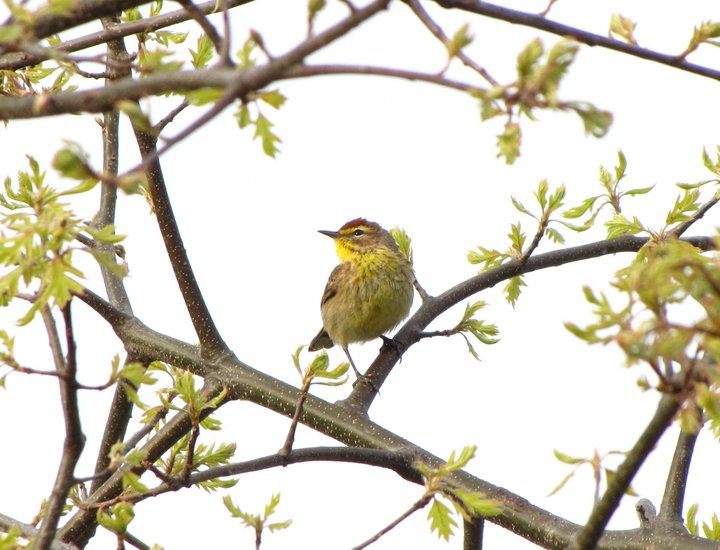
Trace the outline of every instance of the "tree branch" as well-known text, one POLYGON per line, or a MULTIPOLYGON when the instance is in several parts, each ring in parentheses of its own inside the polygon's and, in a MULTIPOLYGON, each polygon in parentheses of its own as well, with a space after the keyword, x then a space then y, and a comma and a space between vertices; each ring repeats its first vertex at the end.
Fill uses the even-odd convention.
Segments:
POLYGON ((58 377, 65 425, 65 437, 62 456, 51 495, 48 499, 41 525, 33 545, 36 549, 43 550, 51 547, 68 493, 75 482, 74 471, 85 444, 85 437, 81 431, 76 382, 77 365, 76 360, 76 348, 74 340, 70 301, 62 309, 65 329, 67 356, 63 357, 54 319, 48 307, 42 308, 42 315, 51 344, 56 370, 63 375, 58 377))
MULTIPOLYGON (((5 531, 12 529, 18 530, 24 538, 33 538, 37 537, 39 530, 31 524, 27 524, 0 513, 0 530, 5 531)), ((52 541, 49 547, 50 550, 77 550, 76 546, 67 544, 59 541, 52 541)))
POLYGON ((592 550, 596 547, 611 517, 640 467, 653 449, 665 431, 684 402, 684 398, 676 395, 663 395, 654 416, 617 471, 610 481, 602 498, 594 508, 585 526, 572 537, 568 550, 592 550))
MULTIPOLYGON (((578 246, 565 248, 532 256, 524 263, 519 260, 514 260, 483 272, 451 288, 439 296, 428 298, 396 334, 393 338, 402 342, 404 351, 423 337, 423 330, 444 311, 475 294, 513 277, 542 269, 622 252, 637 252, 648 242, 648 238, 627 236, 578 246)), ((377 389, 381 386, 399 359, 398 354, 393 350, 382 350, 365 374, 371 379, 377 389)), ((357 384, 343 404, 366 414, 377 394, 368 384, 357 384)), ((708 236, 682 239, 702 249, 709 250, 715 247, 713 239, 708 236)))
POLYGON ((565 38, 569 37, 579 42, 592 46, 597 46, 668 66, 687 72, 720 81, 720 71, 688 62, 681 56, 660 53, 649 49, 585 31, 571 26, 549 20, 541 15, 519 11, 499 6, 478 0, 434 0, 437 4, 445 8, 465 11, 516 24, 533 28, 565 38))
POLYGON ((147 166, 145 173, 158 224, 173 271, 203 351, 213 356, 229 351, 218 330, 207 306, 189 261, 170 201, 159 160, 156 154, 156 138, 133 121, 132 125, 142 158, 155 157, 147 166))
MULTIPOLYGON (((126 9, 149 3, 151 0, 76 0, 73 4, 71 9, 62 14, 55 13, 51 10, 46 10, 45 13, 34 18, 29 30, 36 39, 42 39, 88 22, 119 13, 126 9)), ((0 47, 0 53, 7 51, 7 46, 0 47)), ((4 26, 15 23, 11 18, 4 26)))
POLYGON ((103 89, 95 89, 76 92, 62 92, 55 94, 43 94, 35 96, 0 97, 0 119, 31 118, 65 113, 88 112, 101 112, 113 109, 115 102, 121 99, 138 100, 146 96, 180 90, 194 90, 204 88, 222 88, 235 90, 235 97, 243 97, 252 91, 256 91, 281 78, 293 67, 303 62, 306 57, 341 37, 366 20, 386 8, 389 0, 375 0, 324 31, 305 40, 284 55, 274 58, 264 65, 247 68, 239 73, 235 69, 223 68, 150 74, 139 80, 128 78, 122 79, 103 89))
MULTIPOLYGON (((55 48, 47 48, 40 52, 18 52, 8 53, 0 57, 0 70, 15 70, 34 65, 51 58, 52 51, 63 52, 73 52, 82 50, 114 40, 141 33, 150 32, 184 22, 191 18, 190 13, 183 8, 172 12, 112 26, 101 31, 63 42, 55 48)), ((214 12, 217 6, 217 0, 212 0, 195 6, 202 13, 206 15, 214 12)), ((224 0, 223 7, 230 9, 248 3, 254 0, 224 0)))
MULTIPOLYGON (((406 0, 407 4, 414 13, 431 33, 444 45, 448 43, 448 38, 442 29, 429 15, 424 9, 418 0, 406 0)), ((497 86, 498 82, 482 67, 461 50, 457 56, 463 64, 475 71, 484 79, 493 86, 497 86)))
MULTIPOLYGON (((134 320, 119 325, 119 334, 127 349, 141 356, 168 362, 202 377, 212 376, 205 384, 213 383, 219 392, 224 386, 228 392, 226 400, 240 399, 249 401, 289 417, 294 413, 299 395, 297 389, 252 368, 232 357, 226 357, 211 366, 201 358, 197 348, 156 332, 134 320)), ((457 472, 449 478, 453 485, 469 492, 482 492, 486 497, 498 500, 503 508, 501 514, 487 519, 547 548, 564 549, 578 526, 531 504, 519 496, 464 472, 457 472)), ((304 404, 300 422, 349 446, 391 450, 402 449, 412 453, 430 467, 438 467, 446 462, 412 443, 369 421, 366 416, 309 395, 304 404)), ((154 460, 190 429, 190 421, 185 414, 172 418, 143 448, 148 454, 148 460, 154 460)), ((598 546, 599 550, 615 548, 622 544, 624 550, 643 550, 649 541, 647 531, 638 530, 607 532, 598 546)), ((695 539, 686 534, 653 532, 652 539, 660 545, 683 544, 685 549, 716 549, 712 541, 695 539)), ((83 541, 82 532, 95 521, 93 513, 79 511, 63 528, 63 540, 83 541)), ((122 467, 93 495, 89 504, 114 498, 122 486, 122 467)), ((638 245, 634 241, 625 239, 625 247, 638 245)), ((616 246, 609 246, 610 253, 622 251, 616 246)), ((530 260, 543 259, 543 254, 530 260)))
POLYGON ((673 524, 682 526, 683 520, 682 515, 685 491, 694 447, 699 433, 699 429, 689 433, 682 431, 679 435, 668 476, 664 493, 658 516, 659 519, 673 524))
MULTIPOLYGON (((110 454, 113 445, 124 438, 132 414, 133 404, 129 398, 124 384, 117 384, 97 454, 93 480, 90 489, 92 493, 106 479, 107 475, 101 475, 109 469, 111 459, 110 454)), ((114 176, 118 175, 119 152, 119 114, 116 110, 103 113, 103 174, 114 176)), ((114 306, 128 315, 132 315, 132 308, 122 278, 101 263, 100 267, 109 301, 114 306)), ((104 179, 101 183, 101 194, 99 211, 95 219, 95 225, 100 229, 114 224, 117 198, 117 187, 104 179)), ((108 42, 107 48, 108 65, 107 69, 111 76, 106 85, 116 79, 129 74, 129 67, 119 73, 113 66, 122 66, 122 61, 129 57, 123 39, 115 39, 108 42)), ((116 16, 101 19, 104 28, 108 29, 120 20, 116 16)), ((106 245, 101 249, 108 253, 112 253, 112 245, 106 245)), ((133 362, 133 357, 127 357, 125 363, 133 362)))
POLYGON ((483 546, 484 518, 478 517, 471 521, 465 520, 463 523, 463 550, 482 550, 483 546))

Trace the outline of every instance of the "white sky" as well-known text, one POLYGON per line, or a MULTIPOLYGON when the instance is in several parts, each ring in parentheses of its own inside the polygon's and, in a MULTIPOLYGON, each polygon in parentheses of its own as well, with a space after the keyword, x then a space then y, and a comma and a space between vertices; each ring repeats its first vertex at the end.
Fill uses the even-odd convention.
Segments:
MULTIPOLYGON (((476 273, 464 257, 475 245, 506 248, 509 225, 519 219, 529 234, 535 229, 510 206, 511 194, 529 206, 539 180, 568 186, 568 207, 599 191, 598 166, 612 167, 621 148, 629 160, 627 188, 657 184, 654 194, 625 203, 626 211, 659 228, 676 195, 675 183, 709 178, 700 161, 703 146, 714 155, 719 117, 716 82, 596 48, 583 47, 559 93, 562 99, 586 100, 615 113, 615 124, 602 140, 584 137, 581 122, 573 115, 540 113, 538 122, 524 124, 522 156, 512 167, 497 158, 494 143, 502 121, 480 124, 476 102, 463 94, 422 84, 372 77, 321 77, 278 84, 289 100, 279 112, 264 108, 283 141, 278 159, 266 158, 249 130, 239 131, 230 110, 163 158, 165 174, 190 259, 220 331, 238 357, 257 369, 295 385, 299 383, 289 355, 320 328, 319 301, 327 276, 336 262, 332 243, 315 230, 335 228, 360 215, 389 227, 402 225, 413 238, 416 275, 432 295, 476 273)), ((658 396, 639 392, 634 381, 645 371, 625 369, 616 349, 587 348, 562 328, 562 322, 591 319, 580 289, 585 283, 604 290, 614 271, 631 258, 623 255, 532 274, 515 310, 506 304, 498 288, 478 296, 491 304, 481 315, 501 328, 502 342, 490 348, 477 346, 483 362, 472 360, 461 338, 424 341, 412 348, 393 372, 370 411, 371 419, 442 457, 471 443, 480 447, 469 471, 574 522, 583 522, 590 510, 593 486, 590 470, 582 471, 559 496, 545 497, 568 471, 553 458, 553 448, 577 456, 631 447, 651 416, 658 396)), ((229 493, 244 510, 260 512, 274 491, 283 493, 277 519, 294 519, 290 530, 266 536, 262 548, 348 548, 363 541, 409 507, 423 491, 393 475, 360 465, 299 465, 246 476, 229 493)), ((0 512, 28 522, 50 491, 61 450, 63 432, 55 381, 13 374, 0 398, 4 448, 0 478, 0 512)), ((136 315, 148 326, 189 342, 196 340, 166 260, 154 220, 140 197, 120 198, 117 225, 126 238, 130 276, 126 282, 136 315)), ((188 490, 140 504, 130 531, 149 544, 156 542, 168 549, 193 547, 250 548, 253 535, 225 512, 220 495, 188 490)), ((400 2, 309 62, 354 62, 436 71, 444 65, 444 50, 400 2)), ((636 35, 641 44, 670 53, 681 52, 695 25, 714 16, 713 3, 629 2, 575 2, 559 0, 550 18, 606 35, 610 14, 617 10, 639 22, 636 35)), ((79 141, 100 167, 99 128, 90 116, 15 122, 0 130, 4 177, 25 166, 25 152, 36 156, 45 166, 64 138, 79 141)), ((515 55, 539 32, 427 6, 449 34, 468 20, 477 39, 467 51, 501 81, 513 79, 515 55)), ((233 12, 234 48, 242 43, 249 27, 259 30, 272 53, 283 53, 305 34, 305 2, 259 0, 233 12)), ((237 460, 273 453, 282 445, 289 421, 248 403, 232 403, 217 413, 226 428, 217 440, 238 442, 237 460)), ((123 349, 86 306, 75 305, 81 381, 91 384, 105 381, 112 356, 123 349)), ((701 518, 720 508, 717 468, 720 452, 708 434, 702 434, 694 459, 686 503, 701 502, 701 518)), ((637 493, 659 505, 677 430, 669 431, 633 484, 637 493)), ((461 537, 439 542, 420 512, 372 547, 461 548, 461 537)), ((89 440, 77 474, 90 475, 111 392, 82 394, 83 428, 89 440)), ((30 327, 33 337, 12 326, 19 310, 0 310, 0 325, 17 335, 18 356, 35 368, 51 368, 41 325, 30 327)), ((521 550, 535 546, 488 524, 485 547, 521 550)), ((610 527, 635 528, 634 498, 626 498, 610 527)), ((353 346, 353 357, 362 371, 371 363, 379 344, 353 346)), ((138 159, 127 124, 121 164, 130 168, 138 159)), ((453 327, 464 309, 462 303, 432 324, 437 329, 453 327)), ((333 443, 301 427, 296 447, 333 443)), ((717 51, 706 45, 690 61, 716 66, 717 51)), ((569 246, 601 239, 602 231, 576 236, 564 230, 569 246)), ((330 402, 344 398, 350 387, 315 390, 330 402)), ((717 224, 713 211, 691 234, 709 234, 717 224)), ((169 132, 170 136, 189 123, 198 112, 185 112, 169 132)), ((78 214, 90 219, 96 208, 95 199, 79 204, 78 214)), ((540 12, 542 2, 513 2, 517 9, 540 12)), ((333 4, 318 24, 325 25, 343 11, 333 4)), ((110 548, 111 538, 101 534, 89 548, 110 548)), ((101 290, 97 275, 88 263, 91 288, 101 290)), ((169 104, 157 102, 152 113, 161 117, 169 104)), ((331 360, 343 361, 342 351, 332 349, 331 360)), ((546 46, 559 39, 541 34, 546 46)))

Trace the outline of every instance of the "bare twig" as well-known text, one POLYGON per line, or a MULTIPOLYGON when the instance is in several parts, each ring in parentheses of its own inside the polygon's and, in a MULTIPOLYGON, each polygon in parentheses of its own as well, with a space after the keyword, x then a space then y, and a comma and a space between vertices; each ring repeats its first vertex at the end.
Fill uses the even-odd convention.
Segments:
POLYGON ((423 497, 414 503, 411 507, 385 527, 368 539, 359 545, 355 546, 352 550, 362 550, 378 540, 414 513, 420 510, 426 506, 431 502, 433 497, 432 493, 425 493, 423 497))
POLYGON ((183 99, 179 105, 173 109, 164 117, 153 126, 152 130, 155 136, 159 136, 167 125, 173 121, 177 115, 181 113, 184 110, 190 105, 187 99, 183 99))
POLYGON ((307 398, 312 379, 307 379, 303 384, 300 390, 300 394, 297 403, 286 438, 284 445, 279 451, 280 456, 288 456, 292 449, 298 424, 302 411, 303 404, 307 398))

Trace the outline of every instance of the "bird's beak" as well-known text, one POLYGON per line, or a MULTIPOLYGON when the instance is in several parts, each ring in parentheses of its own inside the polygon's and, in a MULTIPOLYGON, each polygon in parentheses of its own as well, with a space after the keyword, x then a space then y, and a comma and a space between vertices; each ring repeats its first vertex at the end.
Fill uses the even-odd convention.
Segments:
POLYGON ((334 239, 339 237, 340 233, 338 231, 322 230, 317 231, 322 234, 330 237, 334 239))

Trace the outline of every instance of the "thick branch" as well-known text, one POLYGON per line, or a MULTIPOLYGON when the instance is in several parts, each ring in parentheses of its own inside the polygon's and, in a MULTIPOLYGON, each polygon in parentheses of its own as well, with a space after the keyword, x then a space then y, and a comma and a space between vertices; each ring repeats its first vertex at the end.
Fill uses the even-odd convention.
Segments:
MULTIPOLYGON (((197 348, 153 331, 136 320, 130 320, 117 326, 120 336, 128 350, 140 356, 165 361, 203 377, 211 376, 217 388, 224 386, 227 390, 227 400, 239 399, 249 401, 289 417, 294 413, 300 392, 295 388, 248 366, 233 357, 226 357, 212 365, 202 359, 197 348)), ((416 445, 369 421, 365 415, 356 413, 346 407, 334 405, 310 395, 305 402, 300 420, 304 424, 347 445, 374 449, 399 450, 410 453, 431 467, 438 467, 445 462, 416 445)), ((547 548, 560 549, 566 547, 578 526, 533 505, 521 497, 465 472, 459 472, 450 477, 453 485, 466 491, 484 493, 486 497, 499 500, 502 506, 501 515, 487 519, 547 548)), ((190 429, 190 423, 185 414, 172 419, 145 447, 149 454, 149 460, 153 460, 190 429)), ((625 550, 643 550, 648 542, 647 533, 639 529, 619 532, 607 532, 598 546, 599 550, 618 548, 621 544, 625 550)), ((96 520, 92 512, 79 512, 63 527, 63 540, 83 541, 83 532, 96 520)), ((654 541, 660 545, 683 544, 686 549, 714 549, 714 542, 696 539, 681 533, 656 534, 654 541)), ((118 471, 93 495, 93 502, 105 501, 116 496, 121 485, 122 472, 118 471)))
POLYGON ((534 28, 563 37, 569 37, 579 42, 592 46, 597 46, 655 62, 691 73, 720 81, 720 71, 688 62, 680 56, 660 53, 652 50, 589 32, 567 25, 549 20, 541 15, 519 11, 491 4, 478 0, 434 0, 442 7, 461 10, 520 25, 534 28))

